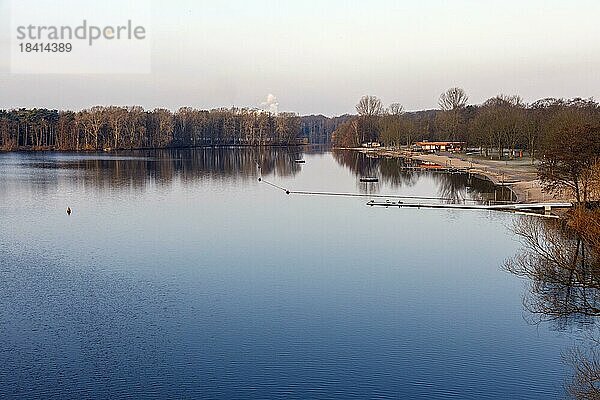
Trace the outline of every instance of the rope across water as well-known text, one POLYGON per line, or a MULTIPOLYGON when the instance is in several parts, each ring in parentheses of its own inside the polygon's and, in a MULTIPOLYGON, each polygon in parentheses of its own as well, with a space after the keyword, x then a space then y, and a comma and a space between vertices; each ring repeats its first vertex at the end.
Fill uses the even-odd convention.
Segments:
POLYGON ((439 197, 416 196, 398 195, 372 194, 339 192, 317 191, 297 191, 288 189, 266 180, 259 176, 258 181, 283 191, 287 194, 303 195, 322 196, 354 197, 381 198, 409 199, 418 200, 430 200, 451 201, 455 201, 455 199, 439 197))
MULTIPOLYGON (((452 198, 425 196, 396 195, 378 194, 355 193, 322 191, 301 191, 291 190, 264 179, 262 177, 262 172, 260 166, 257 161, 257 168, 259 175, 258 181, 266 184, 282 191, 289 195, 292 194, 298 195, 319 196, 353 197, 372 198, 397 199, 414 200, 433 200, 456 203, 458 199, 452 198)), ((463 199, 465 198, 459 200, 463 203, 469 202, 478 203, 478 200, 474 199, 463 199)))

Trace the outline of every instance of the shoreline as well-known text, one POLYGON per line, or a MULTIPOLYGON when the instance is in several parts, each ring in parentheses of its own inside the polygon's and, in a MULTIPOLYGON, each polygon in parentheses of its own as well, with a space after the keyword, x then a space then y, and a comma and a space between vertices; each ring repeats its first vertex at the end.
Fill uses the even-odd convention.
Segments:
POLYGON ((107 149, 69 149, 47 148, 30 148, 8 149, 0 149, 0 153, 34 153, 38 152, 59 153, 114 153, 128 151, 143 151, 166 150, 174 150, 208 148, 279 148, 302 147, 327 146, 328 145, 314 144, 298 144, 264 144, 260 145, 246 144, 206 144, 191 146, 178 146, 156 147, 113 148, 107 149))
POLYGON ((504 186, 510 189, 515 195, 519 203, 527 202, 572 201, 565 196, 555 195, 543 192, 540 181, 537 176, 536 166, 522 159, 510 160, 491 160, 475 156, 469 156, 463 153, 437 153, 427 154, 415 153, 400 149, 378 148, 371 149, 361 148, 354 148, 353 150, 369 153, 373 153, 383 157, 404 158, 435 164, 442 167, 455 168, 484 178, 499 186, 504 186))

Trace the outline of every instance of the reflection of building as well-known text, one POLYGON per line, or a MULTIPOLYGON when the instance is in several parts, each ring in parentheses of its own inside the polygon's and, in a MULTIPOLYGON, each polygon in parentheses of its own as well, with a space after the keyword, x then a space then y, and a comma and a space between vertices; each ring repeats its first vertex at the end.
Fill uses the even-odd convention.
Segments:
POLYGON ((381 146, 379 142, 367 142, 362 144, 362 147, 373 148, 377 148, 381 146))
POLYGON ((428 151, 461 151, 465 146, 467 142, 447 141, 437 141, 433 142, 425 141, 420 142, 416 142, 414 146, 417 150, 428 151))

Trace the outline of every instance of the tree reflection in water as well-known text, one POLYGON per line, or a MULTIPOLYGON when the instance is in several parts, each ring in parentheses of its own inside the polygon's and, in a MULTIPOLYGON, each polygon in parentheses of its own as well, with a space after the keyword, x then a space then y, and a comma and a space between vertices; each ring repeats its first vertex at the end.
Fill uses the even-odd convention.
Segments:
POLYGON ((600 255, 596 246, 586 239, 586 233, 580 230, 582 226, 594 226, 595 221, 591 219, 587 225, 578 224, 577 228, 573 230, 573 224, 562 220, 549 220, 531 217, 523 217, 517 220, 513 229, 521 240, 523 247, 514 257, 505 263, 505 270, 528 280, 528 287, 524 296, 523 303, 531 322, 536 323, 549 320, 553 329, 560 330, 571 329, 581 334, 584 343, 566 351, 563 358, 573 369, 573 376, 567 388, 574 399, 600 399, 600 332, 597 326, 597 321, 600 314, 600 255))
POLYGON ((335 150, 333 154, 334 159, 341 165, 348 168, 357 178, 357 186, 362 192, 366 191, 367 186, 373 192, 379 192, 380 185, 372 183, 368 185, 359 182, 359 178, 368 176, 377 177, 381 183, 386 183, 393 187, 410 187, 415 185, 418 180, 417 175, 404 167, 411 166, 410 160, 399 158, 380 158, 359 152, 355 151, 335 150))
MULTIPOLYGON (((292 176, 299 173, 301 166, 293 161, 303 155, 297 148, 270 147, 258 148, 206 148, 121 151, 107 155, 103 153, 69 154, 57 154, 51 163, 46 160, 31 164, 35 168, 81 170, 77 176, 83 185, 92 187, 98 190, 126 187, 133 189, 143 190, 149 182, 164 186, 171 185, 175 179, 185 182, 191 182, 203 179, 249 180, 258 177, 257 162, 261 167, 262 174, 274 174, 278 176, 292 176)), ((51 185, 53 180, 47 179, 47 186, 51 185)))
POLYGON ((439 171, 421 171, 417 169, 423 164, 419 161, 405 158, 385 158, 356 151, 340 150, 333 150, 333 157, 341 165, 349 169, 357 178, 357 188, 362 192, 378 193, 382 185, 369 183, 368 185, 359 181, 360 177, 371 176, 378 177, 381 184, 386 184, 393 188, 412 187, 423 177, 431 178, 437 187, 437 196, 444 199, 450 203, 460 203, 467 199, 472 199, 480 201, 495 200, 493 199, 509 201, 513 200, 513 193, 508 189, 498 188, 490 181, 471 176, 466 173, 447 173, 439 171))

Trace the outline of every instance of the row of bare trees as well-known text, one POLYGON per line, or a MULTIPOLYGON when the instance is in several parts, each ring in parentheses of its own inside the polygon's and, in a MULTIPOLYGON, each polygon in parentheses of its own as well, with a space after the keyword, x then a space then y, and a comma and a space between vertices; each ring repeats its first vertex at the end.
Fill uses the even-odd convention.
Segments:
POLYGON ((389 146, 409 145, 418 140, 442 140, 467 142, 469 146, 479 148, 487 157, 515 157, 517 150, 523 151, 535 158, 537 154, 549 141, 554 140, 554 134, 563 124, 561 120, 576 119, 585 116, 590 124, 597 124, 600 119, 600 109, 594 100, 577 98, 569 100, 548 98, 527 104, 517 95, 507 95, 501 94, 491 98, 479 105, 468 105, 468 95, 460 88, 450 88, 439 96, 439 109, 413 112, 405 112, 400 104, 394 103, 386 108, 376 96, 363 96, 356 107, 357 115, 340 126, 333 135, 333 145, 339 147, 357 147, 366 142, 377 141, 389 146))
POLYGON ((86 150, 185 147, 226 144, 245 145, 291 144, 295 143, 300 132, 300 117, 291 113, 280 113, 276 115, 265 111, 253 109, 217 109, 208 111, 184 107, 174 113, 166 109, 159 108, 149 111, 139 107, 96 106, 78 112, 37 109, 0 110, 0 150, 46 149, 61 150, 86 150))
POLYGON ((405 112, 403 106, 399 103, 392 103, 386 108, 377 96, 363 96, 356 106, 357 115, 340 126, 333 136, 333 145, 340 147, 355 147, 367 142, 379 141, 391 146, 410 145, 413 140, 433 139, 460 140, 465 139, 465 118, 468 113, 467 104, 468 97, 462 88, 451 88, 440 96, 439 102, 440 110, 412 112, 405 112))

